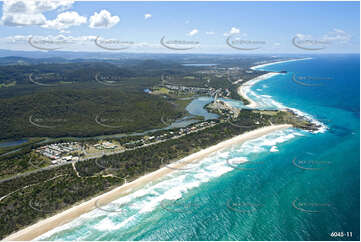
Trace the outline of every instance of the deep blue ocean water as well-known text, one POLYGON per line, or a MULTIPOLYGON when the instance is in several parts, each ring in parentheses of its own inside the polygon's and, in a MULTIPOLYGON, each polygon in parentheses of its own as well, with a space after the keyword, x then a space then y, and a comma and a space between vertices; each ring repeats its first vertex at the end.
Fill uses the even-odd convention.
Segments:
POLYGON ((63 226, 57 228, 38 238, 44 240, 359 240, 360 182, 360 64, 359 55, 314 55, 312 59, 272 65, 261 68, 270 71, 279 71, 284 70, 288 72, 259 82, 252 87, 250 96, 261 103, 266 108, 285 106, 299 110, 322 122, 327 128, 317 133, 311 133, 291 128, 273 133, 218 152, 194 165, 189 165, 189 169, 175 172, 159 181, 152 183, 130 195, 119 199, 106 206, 108 210, 123 210, 119 212, 108 212, 96 209, 63 226), (332 237, 331 232, 344 232, 338 233, 338 237, 332 237), (242 165, 236 163, 245 160, 250 161, 242 165), (315 83, 323 85, 308 86, 315 83), (292 78, 305 84, 297 83, 292 78))

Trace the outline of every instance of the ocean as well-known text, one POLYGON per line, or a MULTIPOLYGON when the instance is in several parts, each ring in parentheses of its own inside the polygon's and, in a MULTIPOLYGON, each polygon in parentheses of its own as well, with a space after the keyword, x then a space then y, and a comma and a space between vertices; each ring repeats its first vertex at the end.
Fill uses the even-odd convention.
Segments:
MULTIPOLYGON (((287 72, 256 83, 247 94, 265 109, 290 108, 323 125, 318 132, 312 133, 292 128, 274 132, 265 136, 220 151, 196 164, 192 164, 142 188, 103 207, 90 212, 37 238, 37 240, 360 240, 360 234, 360 100, 360 62, 359 55, 309 55, 313 59, 282 63, 261 67, 262 70, 287 72), (238 164, 243 161, 249 161, 243 164, 238 164)), ((233 100, 232 104, 242 106, 240 102, 233 100)))

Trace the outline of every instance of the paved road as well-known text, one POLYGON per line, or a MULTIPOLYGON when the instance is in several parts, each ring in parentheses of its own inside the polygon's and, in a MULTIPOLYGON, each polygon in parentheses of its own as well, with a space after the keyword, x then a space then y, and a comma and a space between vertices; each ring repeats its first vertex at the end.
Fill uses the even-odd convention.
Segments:
MULTIPOLYGON (((181 135, 175 136, 168 139, 158 141, 133 148, 131 148, 115 152, 109 154, 103 153, 98 155, 88 156, 90 157, 80 159, 80 161, 104 157, 102 156, 107 155, 113 155, 125 152, 126 151, 134 150, 153 145, 168 141, 169 140, 173 139, 177 139, 186 135, 187 134, 183 134, 181 135)), ((37 169, 19 174, 11 177, 0 180, 0 184, 1 183, 15 179, 21 177, 28 176, 28 175, 47 170, 55 169, 54 168, 66 165, 71 164, 71 162, 66 162, 68 163, 63 163, 52 165, 42 168, 37 169)), ((201 128, 195 132, 197 132, 214 126, 215 125, 210 125, 210 126, 202 128, 201 128)))
POLYGON ((17 191, 28 188, 29 187, 42 183, 53 180, 59 177, 66 176, 63 174, 61 175, 59 175, 54 177, 41 182, 36 183, 25 186, 21 188, 17 189, 16 190, 5 195, 1 197, 0 196, 0 201, 4 199, 10 195, 17 192, 17 191))
POLYGON ((57 167, 61 166, 66 165, 71 163, 64 163, 60 164, 52 165, 42 168, 39 168, 34 170, 22 173, 11 177, 0 180, 0 184, 1 183, 15 179, 21 177, 27 176, 31 174, 32 174, 46 170, 50 170, 56 167, 57 167))

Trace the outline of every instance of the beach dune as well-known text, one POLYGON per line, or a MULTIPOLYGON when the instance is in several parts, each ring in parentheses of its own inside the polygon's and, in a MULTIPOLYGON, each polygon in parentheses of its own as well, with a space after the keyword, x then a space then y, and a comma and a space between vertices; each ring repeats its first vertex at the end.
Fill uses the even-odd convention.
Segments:
MULTIPOLYGON (((137 189, 142 187, 148 183, 157 180, 174 171, 174 169, 163 167, 158 170, 143 176, 129 183, 127 183, 101 195, 95 197, 78 205, 72 207, 58 214, 38 222, 19 231, 12 234, 4 239, 6 241, 23 241, 31 240, 57 227, 65 224, 85 213, 97 208, 95 204, 100 204, 104 205, 121 197, 128 194, 137 189)), ((208 156, 213 153, 229 147, 235 144, 239 144, 251 139, 254 139, 275 131, 291 127, 292 125, 284 124, 282 125, 276 125, 268 126, 247 132, 212 146, 190 155, 172 164, 172 168, 180 168, 188 164, 195 162, 208 156)))

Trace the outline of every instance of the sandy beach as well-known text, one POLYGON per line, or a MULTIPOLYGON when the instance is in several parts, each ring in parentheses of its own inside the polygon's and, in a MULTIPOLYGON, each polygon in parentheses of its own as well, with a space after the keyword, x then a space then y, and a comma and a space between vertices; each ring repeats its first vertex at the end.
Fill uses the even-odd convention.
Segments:
MULTIPOLYGON (((258 82, 272 77, 281 73, 271 72, 257 77, 247 82, 242 85, 237 89, 238 95, 242 96, 243 97, 250 102, 249 103, 249 104, 245 106, 252 108, 256 108, 257 107, 257 103, 247 96, 247 94, 250 90, 251 87, 258 82)), ((255 69, 275 64, 290 62, 313 59, 309 57, 310 58, 295 59, 273 62, 254 66, 250 67, 250 69, 255 70, 255 69)))
POLYGON ((264 64, 262 64, 250 67, 250 69, 255 70, 255 69, 271 65, 276 64, 290 62, 297 61, 306 60, 313 59, 310 57, 306 58, 298 59, 293 59, 282 61, 273 62, 264 64))
MULTIPOLYGON (((123 185, 101 195, 95 197, 78 205, 72 207, 58 214, 38 222, 17 232, 12 234, 4 239, 8 241, 18 241, 31 240, 57 227, 65 224, 85 213, 97 208, 95 203, 104 205, 110 202, 130 193, 136 189, 140 188, 150 182, 161 178, 169 174, 175 170, 165 167, 158 170, 141 177, 132 182, 123 185)), ((254 139, 275 131, 291 127, 291 125, 285 124, 281 125, 274 125, 261 128, 251 131, 242 134, 212 146, 190 155, 172 164, 172 168, 180 168, 190 163, 198 161, 212 154, 213 153, 229 147, 235 144, 239 144, 251 139, 254 139)))
POLYGON ((239 95, 243 97, 250 102, 249 103, 249 104, 245 106, 252 108, 256 108, 257 107, 257 103, 247 96, 247 94, 250 90, 251 87, 258 82, 272 77, 281 74, 279 73, 270 72, 270 73, 265 74, 257 77, 249 81, 238 87, 237 91, 239 95))

